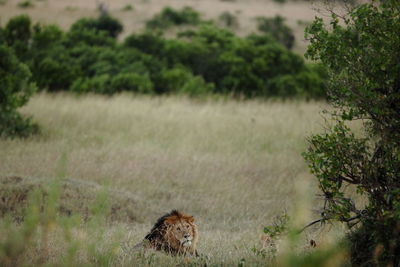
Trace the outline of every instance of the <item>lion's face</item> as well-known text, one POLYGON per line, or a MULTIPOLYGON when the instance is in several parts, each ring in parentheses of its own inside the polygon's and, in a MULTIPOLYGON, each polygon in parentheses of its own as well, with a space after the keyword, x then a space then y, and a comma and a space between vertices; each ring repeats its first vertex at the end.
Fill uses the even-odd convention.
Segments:
POLYGON ((192 244, 194 233, 193 225, 188 222, 184 221, 178 221, 173 224, 169 226, 168 225, 170 237, 176 240, 179 244, 179 246, 184 247, 188 247, 192 245, 192 244))
POLYGON ((167 218, 164 223, 167 227, 166 235, 170 246, 174 249, 182 252, 194 249, 196 244, 197 238, 197 227, 194 223, 193 217, 187 216, 178 218, 176 217, 167 218))

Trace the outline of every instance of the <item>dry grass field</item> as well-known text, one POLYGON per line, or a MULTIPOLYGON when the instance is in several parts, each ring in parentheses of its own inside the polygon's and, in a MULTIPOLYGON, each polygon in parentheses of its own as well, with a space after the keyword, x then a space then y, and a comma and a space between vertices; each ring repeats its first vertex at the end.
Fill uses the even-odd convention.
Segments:
MULTIPOLYGON (((149 97, 126 95, 119 95, 112 97, 38 94, 23 109, 23 114, 32 115, 42 128, 42 135, 24 140, 0 140, 0 175, 3 185, 22 186, 51 182, 61 175, 65 180, 63 190, 68 192, 63 198, 64 205, 72 212, 82 212, 82 208, 104 186, 109 190, 110 200, 116 210, 110 224, 101 228, 105 235, 110 236, 102 246, 114 239, 133 245, 141 240, 158 217, 175 208, 196 216, 200 230, 199 249, 215 263, 237 264, 243 258, 250 262, 267 265, 267 260, 256 256, 250 248, 260 248, 263 227, 272 223, 274 217, 286 210, 290 213, 301 199, 312 197, 315 193, 312 178, 300 153, 306 149, 306 136, 321 130, 322 118, 319 111, 328 106, 324 102, 280 101, 239 101, 222 99, 194 100, 181 97, 149 97), (10 181, 12 176, 22 177, 22 181, 10 181)), ((57 231, 54 229, 54 243, 46 261, 51 262, 59 257, 61 253, 62 242, 57 242, 57 231)), ((148 258, 141 263, 138 258, 125 258, 116 265, 148 264, 148 258)), ((176 259, 160 255, 153 260, 165 263, 176 264, 176 259)), ((310 217, 301 216, 304 224, 310 217)))
MULTIPOLYGON (((263 266, 272 264, 273 256, 257 253, 264 250, 263 228, 284 212, 294 215, 299 226, 311 221, 316 185, 301 155, 306 148, 306 136, 322 131, 323 119, 319 111, 330 107, 324 102, 261 100, 238 101, 227 98, 193 99, 178 96, 152 97, 124 94, 108 97, 94 95, 46 94, 42 93, 34 96, 21 111, 41 126, 40 135, 25 139, 0 139, 0 217, 11 212, 18 218, 18 206, 26 207, 27 195, 38 188, 44 188, 53 182, 59 183, 61 211, 65 214, 79 214, 78 218, 53 223, 52 219, 42 221, 37 233, 39 238, 14 238, 12 234, 20 229, 0 219, 0 246, 0 259, 8 247, 17 246, 29 239, 30 243, 17 260, 17 264, 76 266, 80 265, 107 266, 180 266, 184 265, 213 266, 263 266), (204 257, 197 259, 176 258, 153 252, 132 252, 129 248, 142 240, 158 217, 174 208, 195 216, 200 229, 199 250, 204 257), (101 201, 103 192, 111 211, 98 216, 100 220, 107 216, 107 222, 91 221, 84 223, 92 206, 101 201), (10 243, 2 243, 9 236, 10 243)), ((121 38, 144 28, 144 22, 166 6, 178 8, 190 6, 201 12, 206 19, 215 19, 226 10, 238 15, 240 23, 238 34, 245 35, 255 30, 255 17, 281 14, 295 31, 297 42, 294 51, 303 53, 306 46, 303 36, 304 27, 317 13, 309 2, 296 1, 281 5, 271 0, 238 0, 234 1, 204 0, 103 0, 111 14, 123 22, 125 29, 121 38), (133 10, 122 10, 130 4, 133 10)), ((0 0, 0 22, 2 26, 13 16, 24 13, 30 15, 35 22, 56 24, 66 29, 79 18, 98 15, 96 0, 30 0, 35 6, 27 8, 17 7, 22 0, 0 0)), ((306 247, 308 238, 317 234, 309 232, 302 236, 300 247, 306 247)))

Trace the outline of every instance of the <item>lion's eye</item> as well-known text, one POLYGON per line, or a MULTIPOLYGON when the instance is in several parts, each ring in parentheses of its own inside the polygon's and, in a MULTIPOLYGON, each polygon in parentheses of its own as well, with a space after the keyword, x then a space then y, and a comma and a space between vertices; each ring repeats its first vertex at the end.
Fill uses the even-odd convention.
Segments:
POLYGON ((189 225, 186 225, 186 228, 189 228, 189 225))

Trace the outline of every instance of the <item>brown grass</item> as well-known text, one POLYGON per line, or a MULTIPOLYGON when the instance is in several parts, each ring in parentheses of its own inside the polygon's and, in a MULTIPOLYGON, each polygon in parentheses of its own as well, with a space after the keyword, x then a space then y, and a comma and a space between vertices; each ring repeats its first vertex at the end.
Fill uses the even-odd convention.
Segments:
MULTIPOLYGON (((66 199, 62 200, 74 211, 91 199, 93 188, 106 184, 115 200, 124 209, 132 210, 137 220, 118 219, 113 226, 125 230, 124 239, 131 245, 142 239, 158 216, 173 209, 178 209, 195 216, 200 229, 199 250, 215 258, 217 262, 230 260, 237 263, 241 257, 255 257, 249 248, 259 245, 263 227, 272 222, 273 217, 293 207, 298 185, 313 180, 300 154, 306 148, 305 136, 321 130, 319 111, 327 105, 321 102, 277 101, 192 100, 178 97, 134 97, 130 95, 119 95, 114 97, 57 95, 40 94, 34 97, 22 111, 26 114, 32 115, 42 128, 42 135, 24 140, 0 140, 0 177, 18 176, 24 178, 26 183, 37 183, 54 180, 60 173, 60 161, 64 156, 65 162, 62 172, 71 193, 71 203, 66 199), (85 201, 76 200, 81 195, 85 201)), ((313 189, 309 186, 300 193, 312 195, 313 189)))

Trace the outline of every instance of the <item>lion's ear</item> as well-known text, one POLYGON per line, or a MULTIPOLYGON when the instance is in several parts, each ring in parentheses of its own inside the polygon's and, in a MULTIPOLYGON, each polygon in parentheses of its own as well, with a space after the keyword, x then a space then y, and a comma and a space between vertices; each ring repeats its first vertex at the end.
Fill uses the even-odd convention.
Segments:
POLYGON ((164 222, 164 223, 166 226, 170 226, 170 225, 174 224, 174 220, 170 219, 166 219, 164 222))
POLYGON ((193 216, 188 216, 186 219, 189 221, 187 222, 193 223, 195 220, 193 216))

